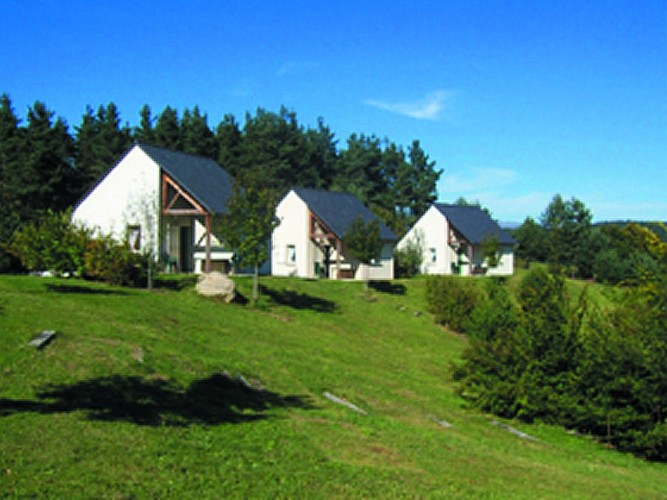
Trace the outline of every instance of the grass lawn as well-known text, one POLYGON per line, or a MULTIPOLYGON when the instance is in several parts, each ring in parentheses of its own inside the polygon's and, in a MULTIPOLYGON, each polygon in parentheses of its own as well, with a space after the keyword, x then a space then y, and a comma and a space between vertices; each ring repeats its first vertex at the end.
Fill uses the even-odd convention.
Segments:
MULTIPOLYGON (((398 281, 373 289, 371 300, 365 300, 361 283, 262 278, 263 294, 258 308, 199 297, 192 289, 147 291, 117 288, 74 280, 0 275, 0 496, 77 498, 184 497, 218 498, 273 497, 324 498, 374 497, 667 498, 667 465, 648 463, 551 426, 505 422, 535 437, 536 441, 522 439, 493 424, 494 418, 469 409, 456 394, 447 370, 465 347, 465 338, 437 327, 424 307, 424 280, 398 281), (53 342, 40 352, 27 343, 43 329, 60 332, 53 342), (327 391, 366 411, 362 414, 323 397, 327 391)), ((250 279, 236 278, 240 290, 249 297, 250 279)))

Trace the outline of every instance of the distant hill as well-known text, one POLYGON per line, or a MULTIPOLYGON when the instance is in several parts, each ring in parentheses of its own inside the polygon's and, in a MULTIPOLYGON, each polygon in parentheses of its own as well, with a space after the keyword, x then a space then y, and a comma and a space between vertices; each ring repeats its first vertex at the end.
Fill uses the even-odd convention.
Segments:
POLYGON ((523 224, 519 222, 505 221, 501 221, 498 223, 501 228, 508 231, 512 231, 518 228, 523 224))
POLYGON ((638 224, 642 226, 646 227, 658 235, 661 239, 663 241, 667 242, 667 221, 663 222, 655 221, 637 221, 627 220, 625 221, 607 221, 599 222, 594 224, 595 226, 616 225, 622 227, 632 223, 638 224))

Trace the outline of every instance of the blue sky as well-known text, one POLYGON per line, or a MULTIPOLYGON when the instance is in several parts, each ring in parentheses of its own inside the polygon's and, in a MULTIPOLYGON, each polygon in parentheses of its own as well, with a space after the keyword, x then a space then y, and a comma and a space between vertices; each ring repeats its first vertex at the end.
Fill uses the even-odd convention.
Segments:
POLYGON ((149 104, 156 115, 168 104, 180 110, 200 105, 213 127, 229 112, 240 120, 260 107, 276 112, 282 104, 297 113, 300 123, 313 126, 321 115, 343 145, 351 133, 375 134, 407 147, 415 138, 443 171, 438 187, 439 201, 450 202, 461 196, 485 204, 500 221, 523 221, 526 216, 538 217, 555 194, 581 199, 593 212, 594 220, 633 219, 667 220, 667 1, 421 1, 179 1, 6 1, 2 3, 3 28, 0 32, 0 92, 8 93, 19 118, 36 99, 44 102, 73 127, 79 124, 86 107, 116 102, 124 120, 135 126, 142 104, 149 104))

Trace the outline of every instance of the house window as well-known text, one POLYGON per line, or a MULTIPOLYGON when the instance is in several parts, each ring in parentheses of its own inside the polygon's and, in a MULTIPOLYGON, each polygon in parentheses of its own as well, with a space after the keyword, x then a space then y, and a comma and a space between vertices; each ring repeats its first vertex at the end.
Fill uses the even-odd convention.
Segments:
POLYGON ((437 253, 436 248, 431 248, 429 249, 430 255, 430 261, 431 263, 435 263, 437 260, 437 253))
POLYGON ((129 246, 132 251, 139 251, 141 248, 141 225, 127 225, 127 241, 129 246))
POLYGON ((287 251, 286 256, 288 265, 289 264, 296 264, 296 249, 295 245, 291 244, 287 246, 287 251))

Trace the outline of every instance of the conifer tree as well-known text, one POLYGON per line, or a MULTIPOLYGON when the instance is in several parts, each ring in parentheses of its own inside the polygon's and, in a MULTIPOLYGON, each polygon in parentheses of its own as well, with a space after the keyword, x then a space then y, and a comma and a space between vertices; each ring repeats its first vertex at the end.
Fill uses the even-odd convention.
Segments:
POLYGON ((237 176, 240 172, 240 158, 243 136, 238 123, 232 114, 226 114, 223 119, 217 127, 215 137, 218 152, 217 161, 230 175, 237 176))
POLYGON ((140 125, 133 130, 133 137, 135 141, 148 143, 149 144, 155 144, 154 119, 152 115, 150 107, 145 103, 140 110, 140 125))
POLYGON ((177 111, 169 106, 167 106, 159 116, 153 132, 154 144, 171 150, 182 151, 182 144, 181 125, 177 111))
POLYGON ((26 152, 23 165, 16 174, 17 185, 15 193, 19 203, 18 212, 22 218, 34 219, 38 214, 49 208, 59 211, 68 207, 76 200, 81 188, 81 178, 74 164, 74 142, 68 131, 68 127, 64 120, 58 117, 53 121, 54 114, 42 102, 37 102, 28 111, 28 124, 25 130, 25 142, 26 152))
POLYGON ((207 119, 207 115, 201 113, 198 106, 195 106, 193 110, 185 109, 181 123, 181 129, 182 147, 184 152, 191 154, 199 155, 214 159, 217 157, 217 146, 214 135, 208 125, 207 119))
POLYGON ((18 260, 6 251, 5 246, 20 223, 20 216, 18 212, 17 199, 14 192, 15 186, 15 174, 19 171, 24 151, 22 147, 22 131, 19 127, 19 120, 16 116, 12 107, 11 100, 7 94, 1 94, 0 99, 0 205, 2 209, 0 213, 0 272, 18 268, 18 260))
POLYGON ((86 112, 83 116, 80 126, 76 127, 76 165, 83 178, 84 190, 88 188, 94 183, 110 168, 117 162, 119 158, 129 147, 131 143, 131 135, 129 127, 121 125, 121 119, 115 103, 110 103, 105 107, 100 105, 95 115, 91 107, 87 107, 86 112))

